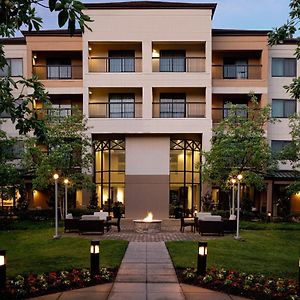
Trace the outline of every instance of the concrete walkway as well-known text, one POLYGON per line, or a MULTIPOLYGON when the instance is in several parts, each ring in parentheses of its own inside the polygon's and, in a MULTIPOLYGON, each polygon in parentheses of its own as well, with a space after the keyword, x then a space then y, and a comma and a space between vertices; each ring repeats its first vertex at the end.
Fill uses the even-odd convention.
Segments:
POLYGON ((247 300, 244 298, 225 294, 185 284, 179 284, 177 278, 175 271, 168 252, 164 242, 130 242, 122 262, 114 283, 104 284, 91 287, 58 293, 32 299, 35 300, 78 300, 82 299, 93 300, 247 300))

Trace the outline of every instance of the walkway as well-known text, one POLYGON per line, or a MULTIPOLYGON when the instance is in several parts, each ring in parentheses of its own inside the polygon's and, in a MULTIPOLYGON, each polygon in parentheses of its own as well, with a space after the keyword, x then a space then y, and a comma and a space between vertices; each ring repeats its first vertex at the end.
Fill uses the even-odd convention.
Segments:
POLYGON ((229 295, 185 284, 179 284, 168 252, 163 242, 130 242, 117 275, 115 282, 86 288, 58 293, 31 299, 34 300, 79 300, 83 299, 94 300, 248 300, 241 297, 229 295))

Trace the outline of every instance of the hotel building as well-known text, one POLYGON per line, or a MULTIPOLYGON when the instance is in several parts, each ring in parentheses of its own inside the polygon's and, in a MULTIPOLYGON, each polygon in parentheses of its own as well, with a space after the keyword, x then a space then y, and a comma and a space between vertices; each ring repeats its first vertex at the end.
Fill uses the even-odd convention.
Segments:
MULTIPOLYGON (((262 106, 272 104, 274 118, 280 118, 281 122, 266 127, 266 134, 273 148, 279 149, 290 137, 287 117, 298 110, 298 105, 284 90, 283 85, 288 84, 297 74, 297 64, 294 55, 295 43, 291 41, 269 48, 266 30, 244 30, 212 29, 212 20, 217 4, 157 2, 134 2, 86 4, 86 13, 95 21, 89 25, 93 31, 77 32, 72 38, 65 30, 48 30, 37 32, 23 32, 24 37, 2 41, 14 76, 38 76, 47 89, 54 109, 62 116, 72 113, 72 107, 78 106, 88 119, 89 134, 95 143, 95 162, 92 176, 95 183, 100 207, 107 207, 117 200, 125 204, 125 217, 132 218, 143 217, 150 209, 157 218, 168 218, 176 205, 181 205, 187 212, 201 207, 201 198, 209 192, 216 204, 224 197, 217 187, 211 187, 201 181, 201 151, 209 151, 213 127, 227 115, 230 102, 244 107, 249 104, 249 91, 254 92, 262 106)), ((266 179, 266 190, 260 194, 251 190, 248 195, 258 211, 277 213, 277 199, 281 189, 293 179, 291 169, 286 165, 281 165, 278 174, 266 179)), ((46 207, 47 193, 30 191, 30 207, 46 207)), ((76 207, 87 207, 90 196, 84 191, 76 191, 76 207)), ((8 118, 0 127, 13 136, 18 134, 8 118)), ((292 212, 300 212, 300 198, 292 198, 292 212)))

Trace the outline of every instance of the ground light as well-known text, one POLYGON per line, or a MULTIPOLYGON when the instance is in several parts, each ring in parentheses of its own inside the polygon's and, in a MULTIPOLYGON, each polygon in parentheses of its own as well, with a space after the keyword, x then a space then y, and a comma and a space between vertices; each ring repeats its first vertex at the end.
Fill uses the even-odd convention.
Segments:
POLYGON ((55 181, 55 235, 53 237, 54 239, 58 239, 61 237, 58 234, 58 180, 59 176, 58 174, 54 174, 53 177, 55 181))
POLYGON ((243 177, 240 173, 237 177, 238 181, 238 185, 237 198, 237 229, 235 239, 240 239, 239 232, 239 228, 240 212, 240 183, 243 177))
POLYGON ((5 289, 6 285, 6 250, 0 250, 0 291, 5 289))
POLYGON ((197 267, 197 274, 200 275, 204 276, 206 273, 206 269, 207 251, 207 242, 198 242, 198 250, 197 267))
POLYGON ((91 241, 90 252, 90 264, 91 276, 94 277, 94 276, 99 274, 100 273, 99 268, 99 253, 100 247, 99 245, 100 241, 98 240, 93 240, 91 241))

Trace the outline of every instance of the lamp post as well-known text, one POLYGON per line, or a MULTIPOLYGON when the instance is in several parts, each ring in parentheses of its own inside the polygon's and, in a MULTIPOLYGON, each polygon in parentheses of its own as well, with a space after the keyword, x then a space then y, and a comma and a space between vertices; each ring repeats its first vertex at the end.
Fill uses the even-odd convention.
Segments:
POLYGON ((298 295, 300 298, 300 257, 299 255, 298 262, 298 295))
POLYGON ((270 210, 267 214, 267 223, 270 223, 271 219, 271 214, 270 210))
POLYGON ((207 251, 207 242, 198 242, 198 251, 197 268, 197 275, 202 275, 203 277, 206 273, 206 269, 207 251))
POLYGON ((237 198, 237 229, 235 239, 240 239, 239 232, 239 227, 240 211, 240 183, 243 177, 240 173, 237 177, 238 181, 238 185, 237 198))
POLYGON ((235 213, 235 189, 234 191, 235 187, 236 179, 234 178, 231 179, 232 185, 232 215, 236 214, 235 213))
POLYGON ((5 289, 6 287, 6 250, 0 250, 0 291, 5 289))
POLYGON ((99 274, 99 251, 100 249, 99 244, 99 240, 93 240, 91 241, 90 252, 90 262, 91 276, 94 277, 94 276, 99 274))
POLYGON ((65 189, 65 218, 66 218, 68 213, 67 209, 68 199, 67 200, 68 196, 67 197, 68 193, 67 195, 68 191, 68 185, 69 181, 66 177, 66 179, 64 179, 65 189))
POLYGON ((58 239, 61 237, 58 234, 58 180, 59 176, 58 174, 54 174, 53 177, 55 181, 55 236, 54 234, 53 239, 58 239))

